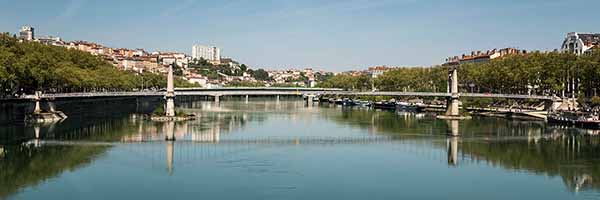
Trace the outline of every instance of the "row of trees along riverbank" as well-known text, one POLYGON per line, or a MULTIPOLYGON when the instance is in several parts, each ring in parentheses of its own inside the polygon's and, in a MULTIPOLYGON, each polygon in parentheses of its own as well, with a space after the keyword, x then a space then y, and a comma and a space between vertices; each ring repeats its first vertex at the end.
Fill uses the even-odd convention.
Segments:
MULTIPOLYGON (((21 42, 6 33, 1 33, 0 38, 0 92, 2 96, 24 93, 32 94, 36 90, 51 92, 74 92, 97 91, 129 91, 144 88, 161 88, 166 87, 166 76, 152 73, 137 73, 119 70, 103 59, 86 52, 55 46, 45 45, 35 42, 21 42)), ((178 87, 195 86, 177 77, 174 84, 178 87)))
MULTIPOLYGON (((571 93, 567 86, 574 86, 577 97, 590 97, 598 95, 600 86, 600 51, 593 51, 585 55, 577 56, 573 54, 556 52, 545 53, 537 52, 521 55, 512 55, 486 62, 462 64, 459 69, 459 82, 460 90, 464 92, 552 95, 562 96, 564 90, 567 94, 571 93)), ((373 79, 368 75, 353 76, 346 74, 339 74, 321 83, 318 87, 342 88, 350 90, 361 90, 366 91, 371 90, 373 86, 382 91, 440 92, 445 92, 447 88, 447 68, 443 66, 435 66, 431 67, 408 67, 393 69, 373 79)))

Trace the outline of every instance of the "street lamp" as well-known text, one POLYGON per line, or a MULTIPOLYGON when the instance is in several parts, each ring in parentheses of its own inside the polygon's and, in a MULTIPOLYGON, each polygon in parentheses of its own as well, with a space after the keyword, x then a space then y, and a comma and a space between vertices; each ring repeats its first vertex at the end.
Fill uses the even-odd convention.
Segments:
POLYGON ((144 77, 142 72, 143 72, 141 68, 139 71, 139 75, 141 76, 142 82, 141 87, 141 91, 145 90, 144 89, 144 77))
POLYGON ((473 89, 475 86, 475 84, 471 83, 470 82, 469 86, 471 89, 471 93, 473 93, 473 89))

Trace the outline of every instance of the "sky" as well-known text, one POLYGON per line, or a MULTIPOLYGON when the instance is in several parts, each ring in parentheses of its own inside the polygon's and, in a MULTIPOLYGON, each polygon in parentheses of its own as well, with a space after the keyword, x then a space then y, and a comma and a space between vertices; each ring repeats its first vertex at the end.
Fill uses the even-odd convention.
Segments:
POLYGON ((276 69, 309 67, 330 71, 356 70, 378 65, 399 66, 429 66, 442 63, 445 58, 477 50, 511 47, 530 50, 551 50, 559 48, 567 32, 600 32, 599 0, 497 0, 348 0, 344 1, 322 0, 167 0, 51 0, 0 0, 0 32, 16 33, 21 26, 28 25, 35 27, 36 36, 47 35, 59 36, 66 40, 83 40, 96 42, 110 47, 143 48, 149 51, 176 51, 191 54, 192 44, 214 45, 222 49, 221 55, 233 58, 254 68, 276 69))

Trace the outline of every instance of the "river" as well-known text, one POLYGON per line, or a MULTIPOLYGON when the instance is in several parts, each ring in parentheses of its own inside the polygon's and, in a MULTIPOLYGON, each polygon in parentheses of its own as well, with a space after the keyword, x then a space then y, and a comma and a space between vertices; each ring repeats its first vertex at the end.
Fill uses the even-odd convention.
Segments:
POLYGON ((2 144, 0 148, 0 199, 273 199, 547 199, 600 199, 600 136, 596 136, 597 132, 571 128, 550 126, 542 122, 479 117, 455 122, 439 120, 430 114, 398 113, 357 108, 344 108, 333 105, 306 107, 303 102, 290 100, 274 101, 222 101, 218 104, 206 101, 179 103, 180 109, 197 114, 200 118, 194 121, 171 123, 161 123, 144 120, 136 113, 97 117, 70 117, 65 121, 48 125, 7 124, 0 126, 2 144), (173 142, 163 141, 166 135, 173 133, 177 139, 173 142), (461 137, 448 137, 453 131, 461 137))

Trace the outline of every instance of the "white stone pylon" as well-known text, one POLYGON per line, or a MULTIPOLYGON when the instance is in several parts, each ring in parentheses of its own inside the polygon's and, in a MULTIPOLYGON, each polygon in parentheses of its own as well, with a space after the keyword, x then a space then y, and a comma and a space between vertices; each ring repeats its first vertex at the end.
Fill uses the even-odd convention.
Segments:
POLYGON ((175 99, 174 87, 173 72, 172 65, 169 65, 167 80, 167 91, 165 96, 166 100, 165 112, 166 116, 171 117, 175 116, 175 112, 174 97, 175 99))
POLYGON ((458 116, 460 115, 459 111, 460 99, 459 101, 458 82, 458 74, 457 69, 458 68, 454 67, 449 70, 449 91, 447 92, 451 93, 451 97, 448 97, 447 108, 446 115, 449 116, 458 116))

